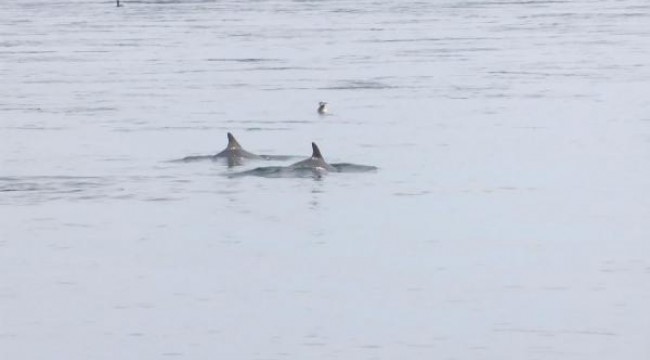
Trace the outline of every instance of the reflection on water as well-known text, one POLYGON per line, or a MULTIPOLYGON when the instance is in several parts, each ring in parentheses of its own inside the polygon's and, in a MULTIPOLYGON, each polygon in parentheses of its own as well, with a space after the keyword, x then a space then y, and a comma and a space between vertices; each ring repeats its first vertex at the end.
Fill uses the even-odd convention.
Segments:
POLYGON ((643 0, 515 1, 170 1, 148 0, 114 2, 9 0, 0 2, 0 262, 0 358, 45 359, 54 353, 70 359, 107 358, 270 359, 293 358, 478 358, 571 359, 648 358, 646 310, 648 263, 647 186, 650 105, 646 96, 650 73, 650 4, 643 0), (304 150, 311 141, 325 146, 327 161, 343 172, 314 177, 238 177, 239 172, 273 172, 310 155, 304 150), (271 157, 229 169, 225 161, 168 161, 209 159, 225 147, 224 133, 235 132, 255 154, 304 154, 296 159, 271 157), (318 116, 317 102, 328 101, 333 115, 318 116))

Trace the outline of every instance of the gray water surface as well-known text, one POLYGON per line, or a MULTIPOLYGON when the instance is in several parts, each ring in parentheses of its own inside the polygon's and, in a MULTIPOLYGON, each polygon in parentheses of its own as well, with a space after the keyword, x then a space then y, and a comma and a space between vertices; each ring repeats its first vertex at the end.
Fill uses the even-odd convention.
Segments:
POLYGON ((424 359, 650 359, 650 221, 650 101, 650 5, 646 0, 516 1, 229 1, 125 1, 121 9, 111 1, 53 0, 7 0, 0 2, 0 304, 0 358, 5 359, 424 359), (222 151, 228 130, 252 153, 310 155, 310 142, 317 142, 328 162, 378 166, 377 173, 334 173, 319 179, 227 176, 261 166, 288 166, 288 162, 252 162, 233 169, 214 162, 177 163, 170 160, 222 151), (320 117, 316 112, 318 101, 329 101, 332 115, 320 117))

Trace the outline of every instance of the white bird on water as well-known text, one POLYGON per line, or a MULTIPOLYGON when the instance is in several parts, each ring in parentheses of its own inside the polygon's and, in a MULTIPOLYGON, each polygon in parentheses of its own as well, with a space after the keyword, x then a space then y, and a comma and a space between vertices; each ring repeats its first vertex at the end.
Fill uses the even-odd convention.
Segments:
POLYGON ((326 102, 321 101, 319 104, 317 111, 320 115, 324 115, 328 113, 329 111, 328 106, 327 108, 328 103, 326 102))

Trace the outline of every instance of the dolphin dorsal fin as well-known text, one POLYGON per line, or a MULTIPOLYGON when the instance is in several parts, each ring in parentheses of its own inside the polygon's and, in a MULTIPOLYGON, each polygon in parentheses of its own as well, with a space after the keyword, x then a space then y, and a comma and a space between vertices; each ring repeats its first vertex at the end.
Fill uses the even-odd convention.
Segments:
POLYGON ((233 133, 228 132, 227 135, 228 139, 228 143, 227 147, 230 149, 237 149, 241 148, 241 145, 240 145, 232 134, 233 133))
POLYGON ((313 148, 312 158, 324 159, 323 158, 323 157, 320 151, 320 150, 316 144, 317 143, 312 142, 312 150, 313 148))

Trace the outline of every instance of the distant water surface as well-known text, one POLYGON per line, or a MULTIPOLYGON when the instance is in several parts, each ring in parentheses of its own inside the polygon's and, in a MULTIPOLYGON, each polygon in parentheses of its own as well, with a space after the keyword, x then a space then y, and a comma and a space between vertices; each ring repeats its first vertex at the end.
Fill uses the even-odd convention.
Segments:
POLYGON ((124 1, 120 9, 111 1, 53 0, 7 0, 0 2, 0 328, 0 358, 5 359, 454 359, 649 359, 650 237, 650 166, 650 3, 644 0, 464 1, 124 1), (215 154, 224 148, 229 130, 249 152, 309 156, 311 141, 317 142, 328 162, 376 165, 378 172, 331 174, 320 179, 227 176, 261 166, 286 166, 287 161, 249 162, 232 170, 218 162, 170 162, 188 156, 215 154), (318 101, 330 103, 331 116, 316 114, 318 101))

